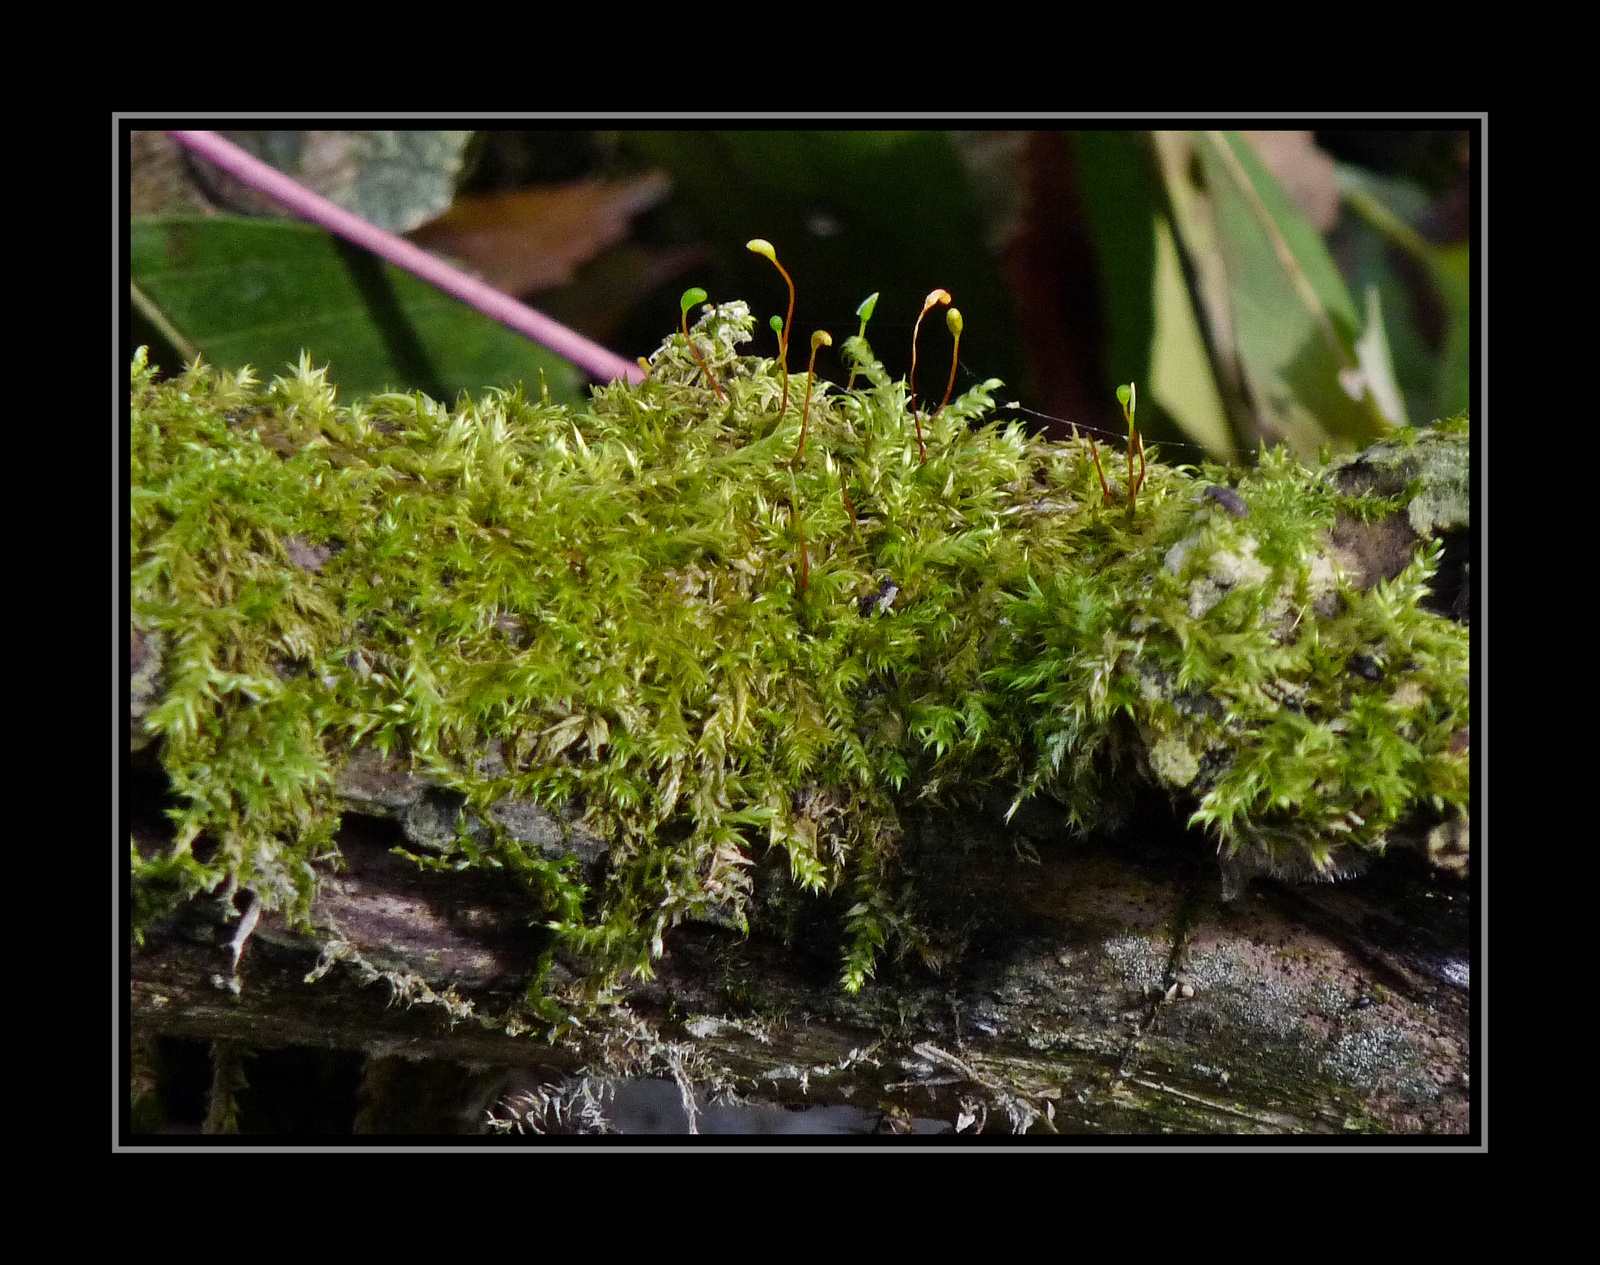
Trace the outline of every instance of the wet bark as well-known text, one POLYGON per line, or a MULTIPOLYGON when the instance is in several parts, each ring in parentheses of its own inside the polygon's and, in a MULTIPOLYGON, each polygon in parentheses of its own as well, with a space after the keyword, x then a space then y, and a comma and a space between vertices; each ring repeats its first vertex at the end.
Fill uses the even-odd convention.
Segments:
MULTIPOLYGON (((484 1129, 489 1112, 528 1131, 598 1131, 616 1124, 593 1077, 658 1076, 694 1092, 699 1124, 716 1101, 854 1108, 851 1127, 885 1132, 1342 1134, 1350 1131, 1467 1133, 1471 1125, 1470 900, 1467 885, 1398 861, 1346 884, 1293 889, 1258 879, 1239 901, 1223 904, 1218 869, 1205 841, 1153 809, 1110 838, 1075 842, 1049 826, 1046 814, 1009 829, 981 812, 916 821, 904 857, 925 896, 923 952, 884 967, 856 998, 837 987, 837 904, 818 902, 787 945, 711 926, 682 926, 670 938, 655 981, 632 983, 611 1003, 579 1010, 585 1026, 552 1045, 521 1003, 530 966, 547 943, 518 891, 492 876, 426 873, 388 850, 404 839, 397 824, 352 814, 339 841, 348 867, 328 882, 316 908, 318 936, 292 934, 274 914, 260 917, 234 971, 232 946, 242 919, 220 901, 197 901, 130 955, 133 1031, 254 1049, 296 1046, 361 1052, 371 1057, 365 1121, 396 1132, 441 1131, 374 1101, 378 1081, 406 1084, 405 1065, 427 1059, 460 1067, 458 1130, 484 1129)), ((577 982, 576 964, 557 961, 549 982, 556 992, 577 982)))

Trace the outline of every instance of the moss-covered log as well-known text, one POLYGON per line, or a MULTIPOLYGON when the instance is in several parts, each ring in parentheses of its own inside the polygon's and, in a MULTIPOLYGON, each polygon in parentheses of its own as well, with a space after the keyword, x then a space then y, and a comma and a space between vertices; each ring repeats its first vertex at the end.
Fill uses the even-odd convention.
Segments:
MULTIPOLYGON (((903 1043, 1012 1120, 1050 1121, 1064 1109, 1016 1055, 991 1075, 950 1044, 1004 1031, 1036 1052, 1060 1091, 1070 1049, 1126 1072, 1143 1059, 1066 1023, 1067 998, 1095 996, 1141 1039, 1206 991, 1182 974, 1202 889, 1177 879, 1153 926, 1088 932, 1068 914, 973 954, 994 909, 953 918, 947 891, 1059 882, 1062 903, 1092 886, 1061 840, 1122 821, 1145 793, 1174 803, 1222 855, 1227 896, 1254 875, 1336 878, 1408 839, 1440 866, 1463 868, 1469 793, 1465 422, 1440 425, 1317 469, 1269 452, 1249 472, 1177 467, 985 423, 995 382, 920 417, 856 338, 862 389, 789 391, 771 362, 737 355, 751 323, 743 304, 725 304, 660 350, 645 385, 602 389, 583 414, 511 394, 445 408, 421 396, 383 396, 342 409, 310 365, 268 387, 200 367, 160 385, 137 363, 133 379, 132 746, 172 794, 174 832, 134 832, 135 1016, 159 1029, 254 1041, 345 979, 353 998, 378 978, 436 1013, 472 1014, 449 1038, 592 1026, 567 1063, 625 1048, 678 1067, 786 1014, 831 1015, 851 1068, 877 1040, 903 1043), (1019 1029, 1016 1013, 975 1030, 931 1018, 915 972, 973 972, 1022 972, 995 995, 1057 996, 1019 1029), (844 990, 825 1003, 809 970, 787 1001, 779 943, 842 957, 844 990), (751 1019, 702 967, 750 973, 751 1019), (352 842, 352 822, 381 819, 385 846, 352 842), (887 950, 898 964, 892 987, 864 987, 887 950), (190 943, 220 917, 232 949, 190 943), (1130 979, 1157 990, 1127 1005, 1130 979)), ((1334 1096, 1274 1126, 1312 1128, 1341 1111, 1404 1126, 1428 1096, 1416 1086, 1403 1111, 1334 1096)), ((1361 995, 1354 984, 1303 1021, 1336 1044, 1361 995)), ((333 1031, 369 1050, 394 1039, 354 1001, 333 1031)), ((1173 1067, 1146 1076, 1155 1103, 1206 1100, 1173 1067)), ((1213 970, 1215 997, 1252 976, 1237 944, 1213 970)), ((700 1073, 713 1083, 738 1074, 709 1056, 700 1073)), ((1272 1128, 1266 1106, 1229 1117, 1272 1128)))

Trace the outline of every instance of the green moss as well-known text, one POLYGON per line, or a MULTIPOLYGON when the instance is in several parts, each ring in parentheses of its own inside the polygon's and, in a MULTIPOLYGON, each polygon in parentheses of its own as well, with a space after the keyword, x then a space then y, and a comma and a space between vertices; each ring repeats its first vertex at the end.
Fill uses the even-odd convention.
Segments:
MULTIPOLYGON (((791 470, 802 414, 772 361, 739 356, 753 321, 742 303, 710 311, 694 334, 727 399, 719 403, 680 333, 657 352, 646 384, 601 388, 582 412, 504 391, 448 408, 419 395, 383 395, 343 408, 309 362, 267 386, 202 366, 157 385, 141 357, 133 367, 132 623, 162 654, 142 720, 184 804, 171 850, 133 858, 141 921, 198 891, 237 886, 304 920, 322 868, 336 863, 337 779, 356 749, 371 748, 461 798, 457 827, 430 838, 431 864, 502 867, 527 887, 531 909, 597 965, 646 973, 670 927, 689 917, 746 926, 767 907, 753 897, 754 863, 775 849, 795 893, 845 892, 844 983, 858 988, 884 944, 906 930, 893 880, 900 805, 991 791, 1054 797, 1075 825, 1095 825, 1142 781, 1183 796, 1224 848, 1333 873, 1341 853, 1381 851, 1392 828, 1420 807, 1441 819, 1468 807, 1467 759, 1450 740, 1467 721, 1467 633, 1419 606, 1438 556, 1431 545, 1396 579, 1359 593, 1333 564, 1325 533, 1349 500, 1320 472, 1272 452, 1236 482, 1247 513, 1203 491, 1225 473, 1152 463, 1132 514, 1115 486, 1108 504, 1085 441, 1049 443, 986 419, 997 382, 982 384, 924 423, 928 456, 922 463, 902 384, 889 381, 862 338, 847 340, 862 388, 814 390, 803 464, 791 470), (551 824, 607 843, 601 864, 551 843, 551 824)), ((1109 480, 1128 485, 1121 455, 1100 453, 1109 480)))

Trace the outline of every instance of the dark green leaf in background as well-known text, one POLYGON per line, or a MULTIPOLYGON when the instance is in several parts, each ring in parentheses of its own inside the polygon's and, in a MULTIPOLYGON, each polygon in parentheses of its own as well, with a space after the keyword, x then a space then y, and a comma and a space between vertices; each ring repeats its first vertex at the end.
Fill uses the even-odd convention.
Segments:
POLYGON ((576 403, 583 397, 581 373, 568 362, 430 286, 317 229, 293 222, 172 214, 134 220, 129 254, 136 309, 186 355, 198 350, 211 363, 230 369, 249 364, 268 377, 295 363, 304 349, 317 365, 332 365, 332 379, 348 394, 419 389, 449 400, 460 392, 523 383, 536 392, 542 374, 555 400, 576 403))

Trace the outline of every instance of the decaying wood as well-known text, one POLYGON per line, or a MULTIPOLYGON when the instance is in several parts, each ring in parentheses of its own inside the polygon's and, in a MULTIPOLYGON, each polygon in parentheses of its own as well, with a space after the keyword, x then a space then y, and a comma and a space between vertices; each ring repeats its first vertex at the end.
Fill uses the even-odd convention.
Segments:
MULTIPOLYGON (((1226 905, 1205 843, 1157 815, 1110 840, 1071 841, 1043 821, 1008 828, 982 813, 918 821, 907 855, 929 900, 921 914, 932 932, 922 959, 887 965, 857 998, 841 993, 828 935, 799 933, 797 949, 710 926, 683 926, 670 940, 657 977, 582 1013, 586 1027, 555 1043, 515 1018, 528 967, 545 943, 517 890, 491 876, 424 873, 388 849, 405 841, 397 824, 351 815, 339 841, 348 867, 328 883, 316 909, 317 937, 289 933, 275 914, 262 916, 233 975, 231 944, 239 923, 217 902, 199 902, 131 956, 132 1015, 136 1032, 255 1047, 299 1045, 467 1065, 480 1098, 486 1069, 500 1069, 507 1085, 543 1086, 546 1104, 585 1089, 579 1074, 679 1076, 709 1099, 858 1107, 883 1132, 909 1131, 918 1120, 993 1132, 1341 1134, 1350 1130, 1465 1133, 1470 1125, 1469 893, 1462 884, 1401 863, 1347 884, 1291 889, 1260 880, 1241 900, 1226 905)), ((576 978, 558 961, 553 985, 576 978)))

